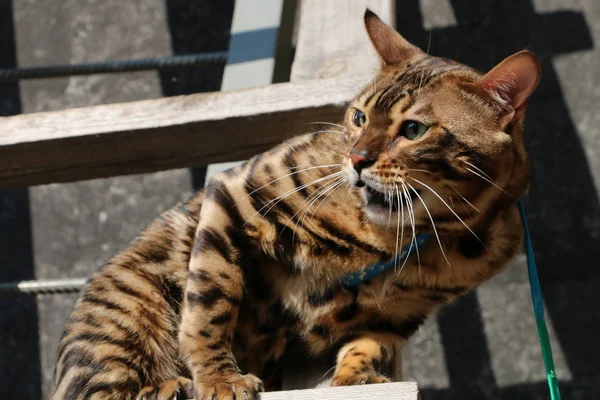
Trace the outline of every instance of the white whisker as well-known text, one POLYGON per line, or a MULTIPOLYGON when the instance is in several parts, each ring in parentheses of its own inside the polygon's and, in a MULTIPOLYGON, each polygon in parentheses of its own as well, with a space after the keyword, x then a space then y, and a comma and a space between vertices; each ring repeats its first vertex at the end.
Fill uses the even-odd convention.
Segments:
MULTIPOLYGON (((327 182, 329 183, 325 183, 314 190, 314 192, 309 195, 305 200, 305 205, 302 207, 293 215, 289 218, 288 222, 292 222, 296 216, 297 215, 305 209, 308 205, 312 199, 313 199, 320 194, 322 190, 324 190, 331 185, 335 185, 335 182, 327 182)), ((339 178, 342 179, 344 178, 339 178)))
POLYGON ((438 177, 438 174, 436 174, 430 171, 422 169, 407 169, 407 171, 420 172, 427 173, 434 176, 438 177))
POLYGON ((421 71, 421 76, 419 86, 417 90, 417 100, 419 97, 421 92, 420 91, 422 87, 424 76, 424 71, 421 71))
POLYGON ((339 127, 345 130, 346 128, 346 127, 340 124, 330 122, 320 121, 316 121, 314 122, 310 122, 305 124, 308 125, 312 125, 321 124, 334 126, 339 127))
POLYGON ((323 374, 319 380, 323 380, 329 373, 337 367, 337 365, 335 365, 329 369, 323 374))
MULTIPOLYGON (((305 204, 295 213, 290 218, 288 221, 290 224, 298 214, 302 213, 300 217, 296 220, 295 227, 292 239, 292 243, 294 243, 297 230, 299 222, 301 221, 303 217, 305 212, 309 210, 313 203, 312 200, 317 198, 322 192, 335 185, 339 180, 334 181, 336 182, 331 182, 325 183, 318 188, 305 199, 305 204)), ((287 226, 282 229, 281 234, 287 226)), ((340 180, 345 179, 343 176, 340 180)))
MULTIPOLYGON (((401 182, 403 193, 406 203, 409 216, 408 216, 411 224, 412 230, 412 236, 407 254, 411 253, 413 246, 417 246, 416 249, 417 257, 419 265, 419 274, 420 272, 420 257, 418 249, 418 245, 416 243, 416 222, 414 212, 413 204, 411 200, 405 183, 401 182)), ((406 257, 402 265, 398 274, 402 271, 407 262, 409 257, 406 257)))
POLYGON ((268 202, 262 207, 249 219, 244 223, 244 226, 252 219, 258 214, 272 203, 275 202, 265 213, 266 214, 281 201, 291 195, 305 188, 325 180, 330 180, 336 177, 343 175, 344 174, 343 170, 338 172, 334 173, 321 178, 317 179, 305 184, 288 191, 277 197, 273 199, 268 202))
POLYGON ((263 185, 256 189, 248 193, 248 195, 251 195, 267 186, 271 185, 271 184, 287 177, 311 170, 325 168, 330 168, 342 166, 344 164, 329 164, 327 165, 315 166, 307 168, 302 169, 291 173, 286 174, 263 185))
MULTIPOLYGON (((470 210, 465 206, 464 201, 462 201, 459 203, 465 212, 466 214, 470 215, 470 210)), ((455 206, 453 205, 452 205, 453 207, 455 206)))
POLYGON ((459 197, 476 211, 479 213, 481 211, 476 207, 470 202, 454 188, 450 186, 446 186, 448 187, 456 193, 459 197))
POLYGON ((478 174, 468 168, 466 169, 485 180, 489 183, 493 185, 500 190, 506 194, 510 196, 510 195, 495 183, 491 176, 484 171, 482 169, 471 163, 466 161, 462 161, 466 164, 473 168, 481 174, 481 175, 478 174))
POLYGON ((480 168, 473 164, 467 161, 465 161, 463 160, 462 162, 470 166, 481 173, 482 174, 486 177, 491 180, 493 180, 490 175, 489 175, 484 171, 480 168))
MULTIPOLYGON (((388 214, 388 220, 386 228, 390 229, 389 228, 391 221, 391 217, 393 205, 391 202, 392 201, 387 201, 389 211, 388 214)), ((386 190, 386 197, 388 196, 388 192, 386 190)), ((390 194, 390 198, 391 200, 391 196, 390 194)))
MULTIPOLYGON (((325 184, 326 188, 324 189, 308 203, 309 204, 302 209, 304 210, 298 219, 296 225, 296 229, 299 223, 304 228, 305 219, 312 206, 326 193, 333 189, 339 184, 338 180, 334 181, 336 182, 325 184)), ((339 179, 345 179, 343 177, 339 179)), ((314 217, 314 212, 313 215, 314 217)))
POLYGON ((465 227, 477 240, 481 242, 481 241, 478 237, 472 230, 458 215, 447 203, 438 193, 429 186, 422 182, 416 179, 411 177, 410 179, 411 179, 420 184, 428 189, 447 207, 453 214, 465 227))
MULTIPOLYGON (((421 74, 421 76, 419 86, 417 92, 417 100, 420 95, 420 91, 422 88, 422 86, 424 78, 424 72, 422 69, 421 74)), ((430 53, 429 52, 429 47, 430 49, 432 35, 431 32, 430 32, 427 50, 426 54, 430 53)))
POLYGON ((346 177, 342 177, 336 181, 334 186, 329 193, 328 195, 323 198, 314 210, 313 210, 311 214, 311 219, 315 214, 319 208, 327 199, 329 197, 342 185, 347 182, 346 181, 346 177))
MULTIPOLYGON (((318 199, 322 195, 329 189, 337 184, 340 180, 344 180, 346 178, 342 177, 332 182, 328 182, 322 185, 317 189, 316 189, 314 193, 307 197, 305 201, 305 205, 297 212, 292 216, 292 219, 298 214, 302 212, 304 214, 308 212, 312 206, 318 199)), ((296 225, 297 226, 299 221, 302 219, 302 215, 298 219, 296 225)))
POLYGON ((401 235, 400 244, 403 245, 404 225, 405 221, 404 216, 404 205, 403 196, 401 196, 397 185, 395 185, 396 193, 398 198, 400 211, 401 223, 401 235))
POLYGON ((430 46, 431 46, 432 32, 430 31, 429 37, 428 44, 426 52, 426 54, 429 54, 430 46))
POLYGON ((326 130, 318 130, 320 131, 311 132, 310 134, 314 135, 324 133, 344 134, 345 133, 344 131, 326 130))
MULTIPOLYGON (((445 186, 449 188, 452 190, 463 200, 476 211, 479 212, 481 211, 470 202, 454 188, 448 185, 445 186)), ((439 177, 438 175, 429 171, 421 169, 407 169, 407 171, 411 171, 427 173, 434 176, 439 177)))
POLYGON ((450 262, 449 262, 443 249, 439 235, 435 226, 435 224, 431 214, 428 208, 422 198, 416 190, 408 183, 406 183, 408 186, 415 194, 420 200, 422 203, 431 221, 434 232, 435 235, 441 251, 444 258, 446 262, 449 266, 451 266, 450 262))
MULTIPOLYGON (((396 237, 396 243, 395 250, 394 255, 395 253, 394 264, 394 271, 398 270, 397 269, 398 254, 399 242, 400 222, 400 215, 399 212, 397 216, 398 222, 397 220, 396 237)), ((398 205, 400 202, 400 200, 398 195, 397 194, 398 200, 398 205)), ((395 185, 396 192, 398 192, 397 185, 395 185)), ((391 204, 390 202, 390 206, 391 208, 391 204)))
POLYGON ((485 181, 489 183, 505 194, 511 197, 513 197, 494 182, 486 177, 475 171, 469 168, 465 168, 469 171, 475 175, 479 177, 485 181))

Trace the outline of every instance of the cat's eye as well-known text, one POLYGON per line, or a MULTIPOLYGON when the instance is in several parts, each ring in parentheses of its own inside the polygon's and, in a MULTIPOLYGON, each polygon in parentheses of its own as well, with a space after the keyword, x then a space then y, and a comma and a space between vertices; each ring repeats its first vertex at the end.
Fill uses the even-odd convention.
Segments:
POLYGON ((360 127, 364 126, 366 122, 367 118, 365 114, 361 111, 359 110, 355 110, 352 116, 352 121, 355 126, 360 127))
POLYGON ((428 126, 422 123, 415 121, 410 120, 404 122, 401 127, 399 134, 405 137, 410 140, 414 140, 418 139, 424 135, 428 128, 428 126))

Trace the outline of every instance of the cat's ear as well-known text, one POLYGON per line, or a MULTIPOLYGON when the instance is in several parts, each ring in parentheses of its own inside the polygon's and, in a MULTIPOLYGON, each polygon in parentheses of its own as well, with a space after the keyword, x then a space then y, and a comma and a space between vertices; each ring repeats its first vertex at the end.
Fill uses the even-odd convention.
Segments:
POLYGON ((396 31, 385 23, 374 13, 367 8, 364 15, 364 19, 367 32, 372 43, 384 64, 399 64, 407 61, 422 53, 419 48, 411 44, 396 31))
POLYGON ((539 84, 541 77, 541 67, 538 59, 532 52, 523 50, 508 57, 477 81, 475 83, 478 87, 486 92, 495 100, 502 104, 508 110, 504 115, 500 116, 498 123, 502 129, 511 122, 516 120, 525 112, 529 98, 539 84))

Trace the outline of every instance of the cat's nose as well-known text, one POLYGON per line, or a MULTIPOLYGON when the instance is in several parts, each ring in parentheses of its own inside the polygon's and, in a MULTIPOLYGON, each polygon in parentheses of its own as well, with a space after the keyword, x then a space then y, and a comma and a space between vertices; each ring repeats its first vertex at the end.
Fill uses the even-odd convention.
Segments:
POLYGON ((348 156, 355 167, 366 161, 366 159, 365 152, 359 152, 351 151, 348 156))
POLYGON ((351 161, 354 168, 358 173, 360 175, 361 170, 372 164, 375 160, 370 159, 366 151, 351 150, 348 155, 348 156, 351 161))

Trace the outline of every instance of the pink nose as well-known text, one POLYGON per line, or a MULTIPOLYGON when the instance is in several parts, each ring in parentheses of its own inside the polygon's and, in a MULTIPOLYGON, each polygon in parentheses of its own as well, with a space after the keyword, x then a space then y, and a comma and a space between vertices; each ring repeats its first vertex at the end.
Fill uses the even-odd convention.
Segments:
POLYGON ((364 155, 353 152, 350 152, 348 156, 355 167, 358 166, 366 161, 366 157, 364 155))

